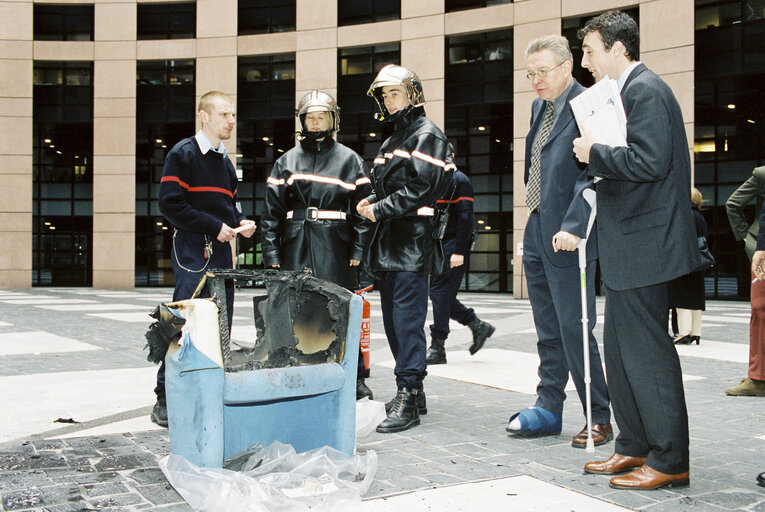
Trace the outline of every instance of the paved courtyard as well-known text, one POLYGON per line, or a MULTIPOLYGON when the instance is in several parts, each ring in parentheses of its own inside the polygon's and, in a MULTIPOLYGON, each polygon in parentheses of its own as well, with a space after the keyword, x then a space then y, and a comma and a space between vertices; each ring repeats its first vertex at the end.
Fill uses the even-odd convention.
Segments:
MULTIPOLYGON (((470 330, 455 324, 447 345, 448 365, 430 367, 425 384, 429 409, 420 426, 399 434, 372 434, 358 442, 358 452, 377 451, 379 470, 360 510, 535 510, 756 511, 765 512, 765 489, 756 485, 755 475, 765 470, 765 398, 726 397, 723 390, 747 375, 749 303, 707 301, 701 345, 679 347, 690 419, 691 457, 691 484, 689 488, 641 492, 609 489, 607 477, 583 474, 582 465, 589 460, 608 457, 613 452, 613 442, 598 448, 593 456, 570 446, 571 437, 585 425, 582 410, 571 384, 565 407, 562 435, 530 439, 508 436, 504 428, 511 414, 534 403, 537 359, 531 310, 528 301, 497 294, 463 294, 461 299, 498 330, 481 352, 469 356, 470 330)), ((169 452, 168 434, 149 421, 156 367, 146 361, 144 333, 151 320, 147 315, 156 305, 172 298, 169 288, 143 288, 131 292, 69 288, 36 288, 28 290, 0 290, 0 511, 62 511, 191 510, 158 470, 157 460, 169 452)), ((378 296, 372 292, 372 376, 368 381, 378 400, 386 401, 395 393, 391 356, 383 333, 378 296)), ((253 342, 252 296, 263 291, 248 288, 238 290, 232 339, 253 342)), ((601 341, 603 301, 599 298, 597 338, 601 341)))

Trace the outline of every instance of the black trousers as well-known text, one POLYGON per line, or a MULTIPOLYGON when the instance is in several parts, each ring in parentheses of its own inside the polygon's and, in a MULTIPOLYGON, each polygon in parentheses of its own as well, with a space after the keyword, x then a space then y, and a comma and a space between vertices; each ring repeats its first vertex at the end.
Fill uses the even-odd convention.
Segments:
POLYGON ((606 287, 606 302, 604 332, 604 353, 612 406, 619 431, 615 445, 616 453, 629 456, 647 457, 647 466, 664 473, 673 474, 686 472, 689 468, 689 443, 688 418, 679 357, 667 331, 668 317, 668 283, 617 292, 606 287))
POLYGON ((429 290, 433 313, 433 322, 430 326, 430 333, 432 338, 446 340, 450 331, 449 322, 451 318, 463 325, 469 325, 476 317, 473 309, 466 307, 456 298, 465 273, 465 264, 448 269, 445 273, 431 277, 429 290))
POLYGON ((428 275, 421 272, 385 272, 383 279, 377 281, 376 286, 380 293, 384 327, 391 351, 396 363, 394 373, 396 377, 397 387, 404 387, 418 389, 422 388, 422 382, 426 374, 426 340, 424 328, 427 313, 428 299, 428 275))

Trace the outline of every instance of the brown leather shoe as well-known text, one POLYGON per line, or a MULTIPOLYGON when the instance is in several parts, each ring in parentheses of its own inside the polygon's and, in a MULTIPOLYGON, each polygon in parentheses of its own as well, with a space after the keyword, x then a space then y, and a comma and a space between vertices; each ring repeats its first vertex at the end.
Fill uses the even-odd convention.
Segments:
POLYGON ((687 487, 690 483, 689 472, 674 474, 666 474, 653 469, 646 465, 642 466, 628 474, 614 477, 610 480, 610 487, 617 489, 642 490, 652 490, 661 488, 666 486, 677 487, 687 487))
MULTIPOLYGON (((594 446, 600 446, 613 439, 613 431, 611 423, 605 424, 592 423, 592 435, 594 446)), ((587 426, 586 423, 581 431, 572 438, 572 447, 582 448, 586 448, 587 438, 587 426)))
POLYGON ((645 464, 646 458, 642 457, 638 457, 624 456, 615 452, 608 460, 604 461, 588 462, 584 467, 585 472, 593 474, 606 474, 606 475, 622 473, 639 467, 645 464))

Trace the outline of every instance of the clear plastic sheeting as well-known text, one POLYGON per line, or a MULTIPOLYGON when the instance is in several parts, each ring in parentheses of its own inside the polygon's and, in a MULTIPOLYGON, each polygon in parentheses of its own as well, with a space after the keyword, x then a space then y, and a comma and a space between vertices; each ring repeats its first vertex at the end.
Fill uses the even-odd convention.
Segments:
POLYGON ((258 444, 228 460, 223 469, 198 467, 179 455, 169 455, 159 460, 159 466, 170 483, 192 508, 200 512, 313 512, 331 512, 358 509, 363 494, 369 489, 377 470, 378 465, 376 453, 371 450, 362 455, 358 454, 350 457, 335 449, 327 446, 297 454, 292 446, 276 442, 268 446, 258 444))
POLYGON ((381 422, 386 419, 385 404, 381 402, 369 400, 368 396, 356 401, 356 440, 362 438, 372 433, 381 422))

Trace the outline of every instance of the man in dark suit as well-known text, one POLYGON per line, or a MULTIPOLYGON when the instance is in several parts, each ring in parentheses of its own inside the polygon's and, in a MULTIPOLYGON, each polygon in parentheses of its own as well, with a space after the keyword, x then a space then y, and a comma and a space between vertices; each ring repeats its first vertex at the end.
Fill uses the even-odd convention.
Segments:
MULTIPOLYGON (((540 360, 536 405, 511 416, 507 431, 521 435, 557 435, 561 432, 563 404, 566 397, 565 389, 570 372, 583 407, 586 403, 582 335, 580 293, 580 278, 576 249, 581 239, 587 237, 587 226, 591 208, 581 195, 574 192, 578 181, 589 181, 583 165, 579 165, 571 152, 571 144, 579 133, 569 101, 585 89, 572 77, 573 59, 566 38, 559 36, 545 36, 530 42, 526 50, 528 77, 539 97, 533 104, 530 130, 526 138, 525 171, 526 199, 530 212, 524 235, 523 264, 538 337, 537 347, 540 360)), ((597 255, 595 236, 590 236, 587 242, 587 296, 592 403, 593 439, 596 445, 604 444, 613 438, 607 389, 597 344, 592 332, 596 322, 594 282, 597 255)), ((586 447, 587 425, 571 440, 574 447, 586 447)))
POLYGON ((639 62, 639 30, 634 20, 623 12, 611 11, 589 20, 577 35, 583 40, 582 66, 589 70, 597 81, 607 76, 617 80, 627 119, 626 147, 614 147, 596 143, 586 134, 574 141, 574 153, 581 162, 589 163, 588 174, 602 179, 596 182, 598 251, 606 295, 606 313, 604 327, 604 347, 609 389, 619 433, 616 439, 614 456, 605 461, 585 464, 585 472, 609 475, 633 470, 628 474, 610 478, 611 487, 623 489, 654 489, 666 486, 685 486, 689 484, 689 447, 688 420, 679 358, 668 332, 668 282, 702 267, 690 207, 690 163, 688 142, 680 108, 672 92, 665 82, 639 62))

